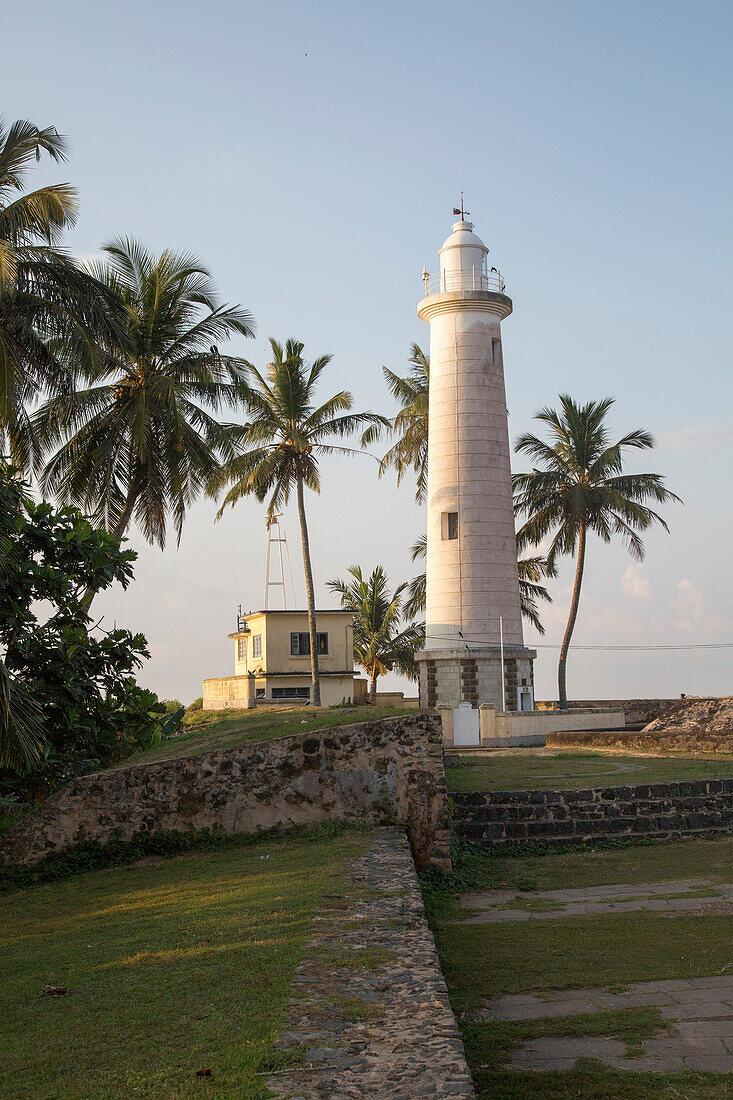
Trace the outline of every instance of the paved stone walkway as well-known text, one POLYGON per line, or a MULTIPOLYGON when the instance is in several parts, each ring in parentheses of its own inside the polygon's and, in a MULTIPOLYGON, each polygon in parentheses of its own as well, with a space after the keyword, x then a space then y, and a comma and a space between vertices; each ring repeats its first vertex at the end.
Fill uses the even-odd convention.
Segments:
POLYGON ((440 968, 433 936, 426 922, 420 889, 407 839, 400 828, 376 829, 367 854, 356 862, 350 878, 359 890, 327 895, 312 938, 297 973, 283 1033, 276 1045, 284 1055, 295 1055, 299 1064, 266 1077, 267 1084, 274 1095, 291 1100, 415 1100, 424 1096, 442 1100, 476 1098, 461 1039, 440 968))
POLYGON ((481 1014, 482 1018, 494 1020, 531 1020, 645 1006, 657 1007, 672 1024, 671 1029, 643 1042, 643 1055, 630 1058, 623 1042, 614 1039, 586 1037, 558 1037, 535 1039, 527 1042, 522 1049, 512 1053, 508 1068, 539 1071, 572 1069, 579 1058, 595 1058, 615 1068, 633 1071, 670 1072, 687 1070, 721 1073, 733 1073, 733 974, 692 979, 634 983, 624 993, 612 993, 600 988, 576 989, 554 993, 542 998, 532 994, 506 996, 493 1001, 481 1014))
POLYGON ((687 879, 653 884, 624 884, 587 888, 525 893, 517 891, 491 891, 479 894, 464 894, 461 898, 464 907, 481 911, 460 923, 468 925, 518 921, 555 919, 568 916, 612 914, 624 914, 635 911, 650 911, 662 916, 683 912, 688 914, 733 913, 733 884, 715 883, 708 879, 687 879), (518 901, 537 908, 513 908, 512 903, 518 901))

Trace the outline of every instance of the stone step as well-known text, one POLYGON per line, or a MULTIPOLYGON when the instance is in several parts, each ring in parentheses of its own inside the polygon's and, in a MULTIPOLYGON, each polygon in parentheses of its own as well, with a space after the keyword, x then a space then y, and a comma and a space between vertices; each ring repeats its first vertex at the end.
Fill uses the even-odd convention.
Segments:
POLYGON ((539 845, 543 846, 566 843, 591 843, 616 837, 625 840, 674 839, 682 837, 707 836, 714 834, 729 834, 732 830, 728 827, 709 827, 707 828, 675 829, 642 832, 634 831, 612 834, 607 833, 601 834, 592 831, 572 833, 564 832, 560 833, 529 836, 494 836, 470 835, 459 829, 459 835, 482 847, 525 846, 539 845))

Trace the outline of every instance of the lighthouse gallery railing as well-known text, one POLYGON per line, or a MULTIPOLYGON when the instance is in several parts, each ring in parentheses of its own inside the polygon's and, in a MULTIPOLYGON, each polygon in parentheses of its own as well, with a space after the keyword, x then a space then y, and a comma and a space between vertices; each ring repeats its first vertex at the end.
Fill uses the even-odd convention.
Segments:
POLYGON ((443 272, 424 278, 425 292, 425 297, 437 294, 466 290, 490 291, 504 293, 505 284, 500 272, 496 268, 488 274, 473 269, 467 272, 443 272))

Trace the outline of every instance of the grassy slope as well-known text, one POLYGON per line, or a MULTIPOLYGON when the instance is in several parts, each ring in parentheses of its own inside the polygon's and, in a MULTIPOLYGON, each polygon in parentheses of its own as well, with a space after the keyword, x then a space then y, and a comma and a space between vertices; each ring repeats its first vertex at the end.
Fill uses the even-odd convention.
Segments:
POLYGON ((167 741, 158 748, 136 754, 119 763, 117 767, 202 753, 330 727, 380 719, 411 712, 403 707, 383 706, 379 707, 295 708, 290 710, 274 711, 259 709, 248 711, 196 712, 205 716, 205 724, 200 728, 189 729, 167 741))
POLYGON ((0 940, 3 952, 2 1096, 6 1098, 97 1100, 123 1096, 172 1100, 196 1096, 253 1100, 266 1096, 258 1070, 267 1064, 272 1040, 305 939, 322 893, 335 885, 350 858, 364 849, 364 834, 344 834, 336 838, 317 834, 264 841, 245 847, 142 862, 126 868, 85 874, 55 884, 16 892, 0 900, 0 940), (38 996, 44 984, 70 987, 73 992, 60 998, 38 996), (212 1079, 196 1078, 195 1071, 211 1067, 212 1079))
POLYGON ((729 777, 733 775, 733 756, 680 756, 611 755, 600 752, 561 752, 553 756, 531 754, 493 755, 479 763, 466 756, 464 766, 448 768, 446 772, 449 789, 459 792, 492 790, 561 789, 638 784, 656 782, 729 777))
MULTIPOLYGON (((462 912, 457 892, 427 892, 427 900, 444 970, 482 1100, 535 1100, 539 1090, 544 1100, 648 1100, 724 1100, 733 1097, 733 1082, 719 1077, 633 1074, 633 1060, 624 1074, 593 1065, 580 1066, 571 1072, 547 1074, 510 1073, 499 1068, 505 1050, 538 1033, 617 1035, 620 1022, 588 1017, 512 1026, 482 1021, 476 1013, 486 999, 506 993, 600 985, 613 987, 627 982, 729 973, 733 962, 729 917, 720 915, 659 917, 644 912, 625 916, 566 917, 554 920, 463 927, 456 923, 462 912)), ((598 851, 509 859, 477 853, 468 858, 460 871, 471 889, 503 887, 531 890, 695 878, 729 881, 733 864, 733 838, 725 837, 598 851)), ((643 1038, 655 1021, 628 1016, 628 1039, 643 1038)))

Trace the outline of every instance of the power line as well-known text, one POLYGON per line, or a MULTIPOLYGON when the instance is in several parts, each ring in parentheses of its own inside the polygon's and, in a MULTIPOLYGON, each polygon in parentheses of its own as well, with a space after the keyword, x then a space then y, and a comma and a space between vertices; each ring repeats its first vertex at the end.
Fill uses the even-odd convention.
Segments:
MULTIPOLYGON (((573 650, 628 651, 638 652, 649 651, 677 651, 700 650, 733 649, 733 642, 729 643, 715 643, 671 645, 576 645, 571 643, 569 648, 573 650)), ((537 648, 560 649, 562 645, 545 643, 531 643, 531 648, 537 648)))
MULTIPOLYGON (((661 645, 586 645, 571 643, 569 648, 573 651, 647 652, 656 651, 680 651, 733 649, 733 642, 722 642, 718 643, 704 643, 661 645)), ((486 644, 482 641, 461 634, 460 642, 456 640, 455 635, 438 635, 430 633, 430 638, 450 639, 458 645, 465 644, 468 648, 470 644, 481 646, 486 644)), ((560 650, 562 645, 555 643, 540 643, 532 642, 524 644, 531 648, 560 650)))

